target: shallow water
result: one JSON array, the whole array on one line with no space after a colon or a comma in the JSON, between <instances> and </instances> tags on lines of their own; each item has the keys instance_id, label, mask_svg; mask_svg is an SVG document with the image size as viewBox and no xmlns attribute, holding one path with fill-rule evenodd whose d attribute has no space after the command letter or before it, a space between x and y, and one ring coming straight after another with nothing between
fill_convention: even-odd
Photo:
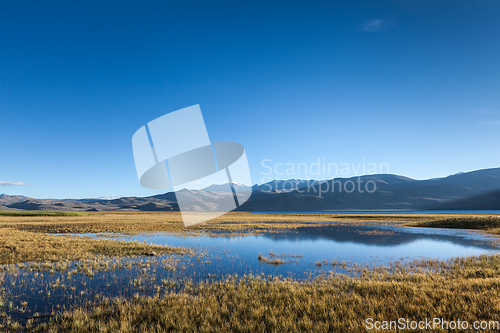
<instances>
[{"instance_id":1,"label":"shallow water","mask_svg":"<svg viewBox=\"0 0 500 333\"><path fill-rule=\"evenodd\" d=\"M37 274L24 268L8 271L1 272L2 299L4 304L1 310L15 320L24 321L35 313L45 314L87 304L118 296L131 297L135 295L160 295L172 290L180 290L187 284L203 281L216 281L238 273L240 277L246 274L291 277L298 280L307 280L331 271L348 272L342 265L331 265L335 263L351 265L386 265L392 261L410 261L423 258L447 259L459 256L478 255L497 251L497 239L475 231L447 229L411 228L394 225L361 225L334 223L321 227L305 227L289 230L251 235L230 235L220 232L220 236L184 236L165 233L131 236L123 236L100 234L84 234L88 236L132 240L163 245L188 247L194 249L193 254L183 256L171 255L137 258L105 259L108 269L102 264L89 269L82 268L81 262L74 262L61 271L42 270ZM279 258L287 263L280 265L267 264L258 259L259 254L272 259ZM274 258L271 253L284 256Z\"/></svg>"},{"instance_id":2,"label":"shallow water","mask_svg":"<svg viewBox=\"0 0 500 333\"><path fill-rule=\"evenodd\" d=\"M210 249L210 253L219 263L217 273L221 274L244 273L292 275L299 278L301 274L317 271L316 267L312 268L311 264L327 259L328 260L355 262L359 264L386 264L393 260L431 258L443 260L458 256L478 255L497 250L496 238L475 231L450 229L411 228L394 225L358 225L335 223L322 227L303 227L282 232L242 236L221 236L217 237L205 236L180 237L170 234L161 233L128 237L126 239L163 245L193 247ZM273 266L261 264L257 259L259 253L267 257L269 253L301 255L299 262L292 265ZM227 259L224 255L225 252L234 259L225 266L224 263Z\"/></svg>"}]
</instances>

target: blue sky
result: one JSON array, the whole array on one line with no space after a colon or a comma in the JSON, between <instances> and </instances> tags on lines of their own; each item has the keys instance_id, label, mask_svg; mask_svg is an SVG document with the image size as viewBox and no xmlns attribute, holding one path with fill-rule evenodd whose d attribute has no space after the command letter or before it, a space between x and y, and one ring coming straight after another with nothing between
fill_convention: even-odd
<instances>
[{"instance_id":1,"label":"blue sky","mask_svg":"<svg viewBox=\"0 0 500 333\"><path fill-rule=\"evenodd\" d=\"M499 144L500 140L500 1L399 1L214 1L139 2L117 1L29 1L1 2L0 7L0 192L41 198L76 198L126 195L143 196L164 192L142 188L137 180L131 145L132 134L142 125L166 113L200 103L211 141L237 141L245 147L254 183L265 178L331 178L336 175L281 175L285 167L269 175L262 164L291 163L336 163L390 165L390 172L420 179L444 176L458 172L500 166Z\"/></svg>"}]
</instances>

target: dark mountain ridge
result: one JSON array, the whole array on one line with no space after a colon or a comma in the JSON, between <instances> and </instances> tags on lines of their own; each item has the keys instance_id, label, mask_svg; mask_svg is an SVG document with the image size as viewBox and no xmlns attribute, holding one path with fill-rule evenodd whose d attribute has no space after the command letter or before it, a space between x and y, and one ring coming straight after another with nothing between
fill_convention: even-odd
<instances>
[{"instance_id":1,"label":"dark mountain ridge","mask_svg":"<svg viewBox=\"0 0 500 333\"><path fill-rule=\"evenodd\" d=\"M272 181L261 185L254 185L251 198L238 209L244 211L302 211L335 210L431 210L439 209L454 210L500 210L500 168L492 168L457 174L442 178L423 180L417 180L398 175L388 174L369 175L347 178L337 178L325 181L303 180L297 179ZM175 193L168 192L163 194L147 197L125 197L110 200L100 199L38 199L4 194L0 195L0 210L58 210L81 211L179 211ZM233 194L220 191L225 186L213 185L203 190L182 190L184 194L193 198L193 210L208 209L217 210L217 205L210 204L211 200L217 200ZM243 185L237 184L239 191L251 190Z\"/></svg>"}]
</instances>

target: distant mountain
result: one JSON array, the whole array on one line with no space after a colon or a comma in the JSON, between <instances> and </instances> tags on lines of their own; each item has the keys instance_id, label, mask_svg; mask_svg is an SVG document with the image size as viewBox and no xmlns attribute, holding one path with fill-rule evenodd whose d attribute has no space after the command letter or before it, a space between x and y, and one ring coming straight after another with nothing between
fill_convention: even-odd
<instances>
[{"instance_id":1,"label":"distant mountain","mask_svg":"<svg viewBox=\"0 0 500 333\"><path fill-rule=\"evenodd\" d=\"M469 203L466 209L479 209L474 207L482 207L481 209L500 209L500 201L495 200L495 191L500 191L500 168L495 168L454 175L439 179L427 180L420 181L397 175L372 175L349 178L339 178L328 181L320 185L315 185L310 187L276 195L269 193L257 193L246 203L240 208L244 210L257 210L262 211L285 210L378 210L407 209L415 210L422 209L464 209L464 203ZM352 191L353 183L357 188ZM374 193L368 192L375 188ZM474 205L470 200L475 199ZM361 192L357 189L361 185ZM363 186L368 186L368 190ZM481 200L477 199L480 195Z\"/></svg>"},{"instance_id":2,"label":"distant mountain","mask_svg":"<svg viewBox=\"0 0 500 333\"><path fill-rule=\"evenodd\" d=\"M259 185L253 185L252 187L237 183L233 183L235 190L248 191L266 191L268 192L273 191L280 192L284 191L288 191L313 185L318 183L321 181L313 180L289 179L287 180L275 180ZM225 184L215 184L203 189L203 191L222 192L227 192L227 183Z\"/></svg>"},{"instance_id":3,"label":"distant mountain","mask_svg":"<svg viewBox=\"0 0 500 333\"><path fill-rule=\"evenodd\" d=\"M500 189L499 185L500 181L500 168L494 168L492 169L486 169L464 173L460 173L449 176L441 179L433 180L422 181L423 184L428 184L432 182L437 182L443 185L451 185L458 186L486 191L494 191Z\"/></svg>"},{"instance_id":4,"label":"distant mountain","mask_svg":"<svg viewBox=\"0 0 500 333\"><path fill-rule=\"evenodd\" d=\"M252 187L252 196L238 209L245 211L305 211L328 210L381 210L408 209L412 210L427 209L440 209L455 210L459 209L480 210L500 210L500 168L495 168L451 175L447 177L425 180L417 180L402 176L389 174L370 175L350 178L338 178L326 181L311 181L295 179L274 181ZM0 210L58 210L81 211L179 211L175 193L169 192L164 194L147 197L124 197L110 200L100 199L36 199L20 196L0 195ZM234 194L227 192L227 185L213 185L202 190L182 190L183 195L189 202L190 209L194 211L207 210L217 210L219 204ZM248 186L233 184L239 193L251 190Z\"/></svg>"},{"instance_id":5,"label":"distant mountain","mask_svg":"<svg viewBox=\"0 0 500 333\"><path fill-rule=\"evenodd\" d=\"M215 184L203 189L203 191L220 192L228 192L227 190L228 186L228 182L224 184ZM233 183L233 186L235 190L246 191L251 191L252 187L237 183Z\"/></svg>"},{"instance_id":6,"label":"distant mountain","mask_svg":"<svg viewBox=\"0 0 500 333\"><path fill-rule=\"evenodd\" d=\"M280 192L284 192L302 188L311 186L319 183L324 181L312 180L290 179L286 180L275 180L259 185L254 185L252 189L255 191L264 191L269 192L273 191Z\"/></svg>"},{"instance_id":7,"label":"distant mountain","mask_svg":"<svg viewBox=\"0 0 500 333\"><path fill-rule=\"evenodd\" d=\"M4 205L3 206L16 203L16 202L20 202L25 200L28 199L27 197L23 196L16 195L12 195L0 194L0 206Z\"/></svg>"}]
</instances>

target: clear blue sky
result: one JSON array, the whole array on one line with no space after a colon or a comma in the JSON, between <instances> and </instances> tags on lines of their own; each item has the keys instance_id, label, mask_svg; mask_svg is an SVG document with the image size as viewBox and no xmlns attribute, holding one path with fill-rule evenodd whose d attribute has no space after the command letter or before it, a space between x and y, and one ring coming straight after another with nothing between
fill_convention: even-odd
<instances>
[{"instance_id":1,"label":"clear blue sky","mask_svg":"<svg viewBox=\"0 0 500 333\"><path fill-rule=\"evenodd\" d=\"M157 1L134 2L122 1L4 1L0 3L0 186L19 182L32 186L1 186L0 193L17 194L40 198L99 197L118 195L144 196L163 192L141 188L137 179L131 145L132 134L142 125L168 112L200 103L211 141L236 141L246 148L254 183L260 182L266 169L261 164L263 159L271 159L269 163L314 163L319 158L327 163L389 163L390 172L420 179L444 176L458 172L500 166L500 1L392 1L175 1L169 3ZM278 178L308 178L305 174L291 176L270 174Z\"/></svg>"}]
</instances>

